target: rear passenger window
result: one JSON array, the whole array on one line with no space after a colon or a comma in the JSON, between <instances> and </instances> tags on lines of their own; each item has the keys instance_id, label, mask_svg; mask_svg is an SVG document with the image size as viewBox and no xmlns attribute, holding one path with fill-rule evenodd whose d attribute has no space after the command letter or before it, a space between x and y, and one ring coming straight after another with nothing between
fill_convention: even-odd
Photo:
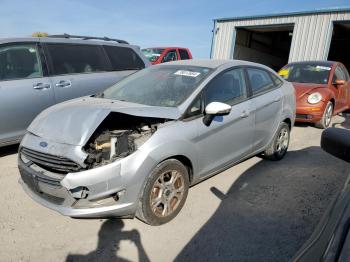
<instances>
[{"instance_id":1,"label":"rear passenger window","mask_svg":"<svg viewBox=\"0 0 350 262\"><path fill-rule=\"evenodd\" d=\"M278 87L282 85L282 82L279 77L278 78L275 74L271 73L270 74L270 75L272 78L274 82L276 87Z\"/></svg>"},{"instance_id":2,"label":"rear passenger window","mask_svg":"<svg viewBox=\"0 0 350 262\"><path fill-rule=\"evenodd\" d=\"M261 93L266 91L275 87L275 86L268 72L264 70L253 68L248 68L247 71L248 72L248 76L251 86L253 94L253 95Z\"/></svg>"},{"instance_id":3,"label":"rear passenger window","mask_svg":"<svg viewBox=\"0 0 350 262\"><path fill-rule=\"evenodd\" d=\"M145 68L145 64L142 60L133 49L125 47L111 46L103 46L106 51L109 57L114 71L131 70L137 70Z\"/></svg>"},{"instance_id":4,"label":"rear passenger window","mask_svg":"<svg viewBox=\"0 0 350 262\"><path fill-rule=\"evenodd\" d=\"M207 86L205 90L205 104L207 105L212 102L219 102L226 103L232 105L239 102L243 100L247 97L246 92L246 85L245 80L244 73L243 69L232 69L234 70L227 71L221 74L212 80Z\"/></svg>"},{"instance_id":5,"label":"rear passenger window","mask_svg":"<svg viewBox=\"0 0 350 262\"><path fill-rule=\"evenodd\" d=\"M189 56L187 50L181 49L179 49L180 56L182 60L186 60L191 58Z\"/></svg>"},{"instance_id":6,"label":"rear passenger window","mask_svg":"<svg viewBox=\"0 0 350 262\"><path fill-rule=\"evenodd\" d=\"M8 46L0 47L0 80L25 79L41 77L43 76L42 68L38 51L36 45L27 44L29 45L20 45Z\"/></svg>"},{"instance_id":7,"label":"rear passenger window","mask_svg":"<svg viewBox=\"0 0 350 262\"><path fill-rule=\"evenodd\" d=\"M101 47L92 45L78 45L56 44L48 44L48 49L52 62L54 74L58 75L67 74L88 73L106 71L108 70L107 66L107 62L105 56Z\"/></svg>"}]
</instances>

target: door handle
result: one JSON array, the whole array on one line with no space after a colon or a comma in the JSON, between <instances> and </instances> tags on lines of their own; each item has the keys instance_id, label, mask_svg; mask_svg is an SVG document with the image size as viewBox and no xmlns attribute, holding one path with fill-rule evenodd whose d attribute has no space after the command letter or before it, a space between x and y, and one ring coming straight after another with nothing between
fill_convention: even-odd
<instances>
[{"instance_id":1,"label":"door handle","mask_svg":"<svg viewBox=\"0 0 350 262\"><path fill-rule=\"evenodd\" d=\"M46 83L37 83L33 85L33 88L37 90L49 89L51 86L50 84Z\"/></svg>"},{"instance_id":2,"label":"door handle","mask_svg":"<svg viewBox=\"0 0 350 262\"><path fill-rule=\"evenodd\" d=\"M246 110L245 110L241 113L240 117L243 118L245 118L249 116L250 112Z\"/></svg>"},{"instance_id":3,"label":"door handle","mask_svg":"<svg viewBox=\"0 0 350 262\"><path fill-rule=\"evenodd\" d=\"M55 85L57 87L61 87L66 88L71 87L72 83L71 85L71 81L67 80L61 80Z\"/></svg>"}]
</instances>

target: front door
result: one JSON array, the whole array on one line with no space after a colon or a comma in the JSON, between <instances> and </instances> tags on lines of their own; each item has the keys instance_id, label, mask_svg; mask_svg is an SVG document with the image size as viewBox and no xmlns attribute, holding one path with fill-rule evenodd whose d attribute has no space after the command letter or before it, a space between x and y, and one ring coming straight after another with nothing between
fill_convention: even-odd
<instances>
[{"instance_id":1,"label":"front door","mask_svg":"<svg viewBox=\"0 0 350 262\"><path fill-rule=\"evenodd\" d=\"M342 80L346 81L347 77L346 78L346 74L338 64L337 66L334 73L332 81L333 89L336 97L336 101L334 110L337 112L342 111L347 108L347 104L349 93L348 87L347 85L348 83L343 84L345 85L337 85L334 83L338 80Z\"/></svg>"},{"instance_id":2,"label":"front door","mask_svg":"<svg viewBox=\"0 0 350 262\"><path fill-rule=\"evenodd\" d=\"M232 106L230 114L225 116L216 116L210 125L206 126L203 122L203 118L196 119L198 135L195 143L199 154L199 167L200 165L199 175L203 177L218 169L223 168L229 164L238 161L248 155L252 152L252 145L254 130L254 106L248 98L244 73L244 70L240 68L231 69L220 74L209 83L204 90L203 94L205 106L212 102L220 102L228 104Z\"/></svg>"}]
</instances>

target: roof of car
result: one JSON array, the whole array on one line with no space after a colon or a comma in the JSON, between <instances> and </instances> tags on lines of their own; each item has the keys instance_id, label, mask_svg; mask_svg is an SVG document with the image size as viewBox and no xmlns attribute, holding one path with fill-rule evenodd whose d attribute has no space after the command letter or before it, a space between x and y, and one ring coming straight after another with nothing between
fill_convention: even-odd
<instances>
[{"instance_id":1,"label":"roof of car","mask_svg":"<svg viewBox=\"0 0 350 262\"><path fill-rule=\"evenodd\" d=\"M162 64L164 65L168 64L175 65L180 65L197 66L211 68L217 68L223 65L229 64L233 66L238 65L251 65L253 66L258 64L241 60L235 60L215 59L190 59L188 60L179 60L171 62L165 63ZM263 67L265 66L261 65L259 65Z\"/></svg>"},{"instance_id":2,"label":"roof of car","mask_svg":"<svg viewBox=\"0 0 350 262\"><path fill-rule=\"evenodd\" d=\"M67 43L82 44L103 45L116 45L120 46L137 47L138 49L138 46L128 44L124 43L118 43L117 41L109 40L109 41L101 39L88 39L70 38L56 37L58 38L52 37L23 37L19 38L0 38L0 44L13 43L34 42L56 43Z\"/></svg>"}]
</instances>

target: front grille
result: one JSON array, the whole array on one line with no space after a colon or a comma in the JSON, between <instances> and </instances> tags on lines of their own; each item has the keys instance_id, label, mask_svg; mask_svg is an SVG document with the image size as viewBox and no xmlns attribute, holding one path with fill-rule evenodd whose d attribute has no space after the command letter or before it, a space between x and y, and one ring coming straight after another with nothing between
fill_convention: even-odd
<instances>
[{"instance_id":1,"label":"front grille","mask_svg":"<svg viewBox=\"0 0 350 262\"><path fill-rule=\"evenodd\" d=\"M33 150L27 148L23 148L22 147L21 152L25 158L46 169L62 173L75 172L79 171L81 168L78 164L67 158L43 153Z\"/></svg>"}]
</instances>

